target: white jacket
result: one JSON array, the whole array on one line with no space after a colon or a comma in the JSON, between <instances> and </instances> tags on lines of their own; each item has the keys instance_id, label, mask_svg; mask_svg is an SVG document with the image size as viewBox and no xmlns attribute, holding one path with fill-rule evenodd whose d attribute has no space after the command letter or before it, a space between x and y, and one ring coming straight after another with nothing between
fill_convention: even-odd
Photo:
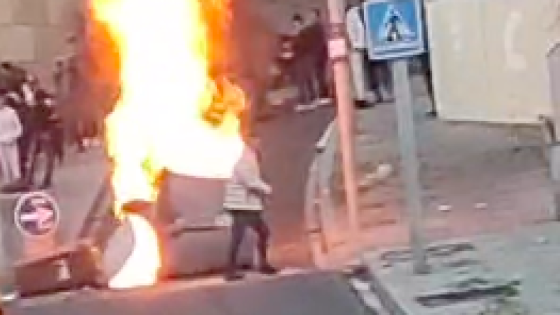
<instances>
[{"instance_id":1,"label":"white jacket","mask_svg":"<svg viewBox=\"0 0 560 315\"><path fill-rule=\"evenodd\" d=\"M7 144L14 144L17 139L21 136L22 132L22 126L15 110L6 106L0 109L0 144L6 145Z\"/></svg>"},{"instance_id":2,"label":"white jacket","mask_svg":"<svg viewBox=\"0 0 560 315\"><path fill-rule=\"evenodd\" d=\"M365 49L367 45L366 44L366 37L365 26L362 19L360 16L362 13L360 6L354 6L349 9L346 14L346 26L347 32L352 49Z\"/></svg>"},{"instance_id":3,"label":"white jacket","mask_svg":"<svg viewBox=\"0 0 560 315\"><path fill-rule=\"evenodd\" d=\"M269 195L272 191L271 187L261 178L260 169L255 152L251 149L246 147L241 158L236 165L232 177L226 186L226 190L224 204L224 208L228 210L262 211L264 207L262 197L253 191L259 191L264 195Z\"/></svg>"}]
</instances>

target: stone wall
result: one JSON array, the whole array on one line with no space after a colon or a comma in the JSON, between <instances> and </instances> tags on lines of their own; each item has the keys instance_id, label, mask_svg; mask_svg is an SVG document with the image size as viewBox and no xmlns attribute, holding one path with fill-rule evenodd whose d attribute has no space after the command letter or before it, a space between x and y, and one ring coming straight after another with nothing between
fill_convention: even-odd
<instances>
[{"instance_id":1,"label":"stone wall","mask_svg":"<svg viewBox=\"0 0 560 315\"><path fill-rule=\"evenodd\" d=\"M23 66L37 75L48 85L52 84L50 76L53 67L53 63L56 58L70 53L72 48L68 41L70 35L77 26L79 7L82 2L81 0L0 0L0 60L14 62Z\"/></svg>"}]
</instances>

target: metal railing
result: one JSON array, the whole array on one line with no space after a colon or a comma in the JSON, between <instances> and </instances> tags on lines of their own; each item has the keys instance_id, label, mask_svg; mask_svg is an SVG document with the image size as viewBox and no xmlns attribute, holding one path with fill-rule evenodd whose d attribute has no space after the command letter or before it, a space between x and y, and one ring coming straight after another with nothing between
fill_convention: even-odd
<instances>
[{"instance_id":1,"label":"metal railing","mask_svg":"<svg viewBox=\"0 0 560 315\"><path fill-rule=\"evenodd\" d=\"M305 204L305 220L308 238L310 243L315 263L318 267L328 267L328 254L332 249L337 240L335 239L337 226L336 214L331 192L331 184L334 173L339 140L339 133L336 119L331 122L321 138L316 144L315 156L309 169L306 187Z\"/></svg>"}]
</instances>

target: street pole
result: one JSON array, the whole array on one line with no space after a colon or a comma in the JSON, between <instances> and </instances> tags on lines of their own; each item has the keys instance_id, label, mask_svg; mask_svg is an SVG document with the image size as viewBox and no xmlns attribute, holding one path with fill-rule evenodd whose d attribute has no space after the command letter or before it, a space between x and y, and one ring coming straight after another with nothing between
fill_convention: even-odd
<instances>
[{"instance_id":1,"label":"street pole","mask_svg":"<svg viewBox=\"0 0 560 315\"><path fill-rule=\"evenodd\" d=\"M346 194L346 201L351 243L358 249L360 245L360 229L358 209L357 182L356 176L355 153L355 139L354 132L355 128L354 113L354 107L350 82L350 75L348 57L348 45L346 37L345 16L345 0L328 0L329 22L329 54L333 69L335 83L336 99L336 103L338 107L338 119L340 134L340 141L342 154L344 185Z\"/></svg>"},{"instance_id":2,"label":"street pole","mask_svg":"<svg viewBox=\"0 0 560 315\"><path fill-rule=\"evenodd\" d=\"M549 167L552 185L553 207L553 217L556 221L560 221L560 145L559 141L560 137L560 90L557 88L560 84L560 44L557 44L551 48L547 55L548 68L549 72L551 97L553 102L552 113L552 117L549 119L542 117L542 122L546 132L550 138Z\"/></svg>"},{"instance_id":3,"label":"street pole","mask_svg":"<svg viewBox=\"0 0 560 315\"><path fill-rule=\"evenodd\" d=\"M409 222L410 244L412 252L413 266L414 273L419 274L423 274L429 271L422 233L421 221L422 219L422 195L419 174L419 164L417 150L413 104L413 100L410 81L408 59L401 58L392 61L392 70L394 86L395 102L397 117L398 131L401 160L404 177Z\"/></svg>"}]
</instances>

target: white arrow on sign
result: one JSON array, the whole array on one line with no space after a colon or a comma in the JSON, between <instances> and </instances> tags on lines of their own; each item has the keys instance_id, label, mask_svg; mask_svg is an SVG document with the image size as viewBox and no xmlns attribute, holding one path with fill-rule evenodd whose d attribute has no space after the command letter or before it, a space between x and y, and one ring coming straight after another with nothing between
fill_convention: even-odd
<instances>
[{"instance_id":1,"label":"white arrow on sign","mask_svg":"<svg viewBox=\"0 0 560 315\"><path fill-rule=\"evenodd\" d=\"M31 222L36 222L39 229L45 229L49 227L48 225L49 221L51 221L54 215L53 211L50 209L43 207L40 206L34 209L37 209L32 213L26 214L22 214L21 217L21 221L26 223Z\"/></svg>"}]
</instances>

